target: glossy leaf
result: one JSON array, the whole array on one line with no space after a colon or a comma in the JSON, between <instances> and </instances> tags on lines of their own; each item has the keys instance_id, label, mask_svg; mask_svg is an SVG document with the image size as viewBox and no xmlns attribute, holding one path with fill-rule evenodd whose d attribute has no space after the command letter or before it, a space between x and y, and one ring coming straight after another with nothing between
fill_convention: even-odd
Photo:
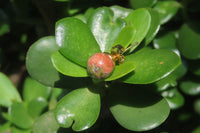
<instances>
[{"instance_id":1,"label":"glossy leaf","mask_svg":"<svg viewBox=\"0 0 200 133\"><path fill-rule=\"evenodd\" d=\"M177 80L184 76L186 74L187 70L186 66L183 64L182 64L176 68L173 72L164 78L156 82L155 84L157 87L157 89L159 92L165 90L170 87L174 87L177 86Z\"/></svg>"},{"instance_id":2,"label":"glossy leaf","mask_svg":"<svg viewBox=\"0 0 200 133\"><path fill-rule=\"evenodd\" d=\"M182 90L185 94L192 95L199 95L200 93L200 82L199 81L185 80L186 81L181 81L180 86L181 92Z\"/></svg>"},{"instance_id":3,"label":"glossy leaf","mask_svg":"<svg viewBox=\"0 0 200 133\"><path fill-rule=\"evenodd\" d=\"M131 61L135 63L136 69L132 72L126 76L122 78L122 81L126 83L137 84L146 84L154 82L159 80L167 76L179 66L181 62L180 63L180 58L173 52L169 50L160 49L156 49L152 50L148 48L143 48L142 50L138 51L138 52L128 56L126 56L127 61Z\"/></svg>"},{"instance_id":4,"label":"glossy leaf","mask_svg":"<svg viewBox=\"0 0 200 133\"><path fill-rule=\"evenodd\" d=\"M39 117L35 122L32 129L33 133L56 133L59 127L58 123L57 123L54 115L54 111L52 110L53 111L49 111Z\"/></svg>"},{"instance_id":5,"label":"glossy leaf","mask_svg":"<svg viewBox=\"0 0 200 133\"><path fill-rule=\"evenodd\" d=\"M147 34L149 30L151 23L151 16L148 10L144 8L139 8L141 9L137 9L132 12L127 16L126 20L128 24L128 25L132 25L136 30L136 34L132 42L133 43L138 42L138 45L132 48L131 51L133 51L140 43L145 37Z\"/></svg>"},{"instance_id":6,"label":"glossy leaf","mask_svg":"<svg viewBox=\"0 0 200 133\"><path fill-rule=\"evenodd\" d=\"M123 27L125 26L125 22L123 19L119 18L114 21L113 22L114 17L114 13L113 12L110 8L106 7L102 7L95 10L95 11L88 21L88 25L98 43L102 52L109 52L112 46L112 45Z\"/></svg>"},{"instance_id":7,"label":"glossy leaf","mask_svg":"<svg viewBox=\"0 0 200 133\"><path fill-rule=\"evenodd\" d=\"M41 83L46 85L49 86L55 86L56 84L56 82L62 82L63 79L64 81L64 78L62 78L62 75L58 73L56 69L54 68L52 63L51 60L51 53L58 50L58 47L55 40L55 37L51 36L47 36L49 37L44 37L35 42L29 49L27 54L26 61L26 65L28 72L31 76L33 78Z\"/></svg>"},{"instance_id":8,"label":"glossy leaf","mask_svg":"<svg viewBox=\"0 0 200 133\"><path fill-rule=\"evenodd\" d=\"M112 47L118 45L119 44L125 48L128 47L129 43L130 45L131 43L134 38L136 33L136 29L132 26L127 26L123 28L116 39L113 45L112 46Z\"/></svg>"},{"instance_id":9,"label":"glossy leaf","mask_svg":"<svg viewBox=\"0 0 200 133\"><path fill-rule=\"evenodd\" d=\"M15 125L23 129L27 129L31 127L33 123L33 121L31 117L29 115L23 103L13 103L9 110L9 114L11 119L11 122Z\"/></svg>"},{"instance_id":10,"label":"glossy leaf","mask_svg":"<svg viewBox=\"0 0 200 133\"><path fill-rule=\"evenodd\" d=\"M156 0L130 0L130 4L132 8L137 9L138 8L151 7L158 1Z\"/></svg>"},{"instance_id":11,"label":"glossy leaf","mask_svg":"<svg viewBox=\"0 0 200 133\"><path fill-rule=\"evenodd\" d=\"M56 36L56 41L60 48L60 50L59 51L68 59L86 68L88 59L95 53L101 52L100 51L99 47L94 37L86 24L84 24L81 20L74 18L68 17L66 18L60 19L60 20L56 22L56 28L55 32Z\"/></svg>"},{"instance_id":12,"label":"glossy leaf","mask_svg":"<svg viewBox=\"0 0 200 133\"><path fill-rule=\"evenodd\" d=\"M48 106L48 102L42 97L38 97L38 98L32 100L28 103L27 110L30 116L34 119L35 119L41 115L45 110L45 108L46 110Z\"/></svg>"},{"instance_id":13,"label":"glossy leaf","mask_svg":"<svg viewBox=\"0 0 200 133\"><path fill-rule=\"evenodd\" d=\"M177 51L176 44L176 40L175 35L171 32L166 32L168 33L164 33L160 35L159 35L154 39L153 44L156 49L169 49L175 51Z\"/></svg>"},{"instance_id":14,"label":"glossy leaf","mask_svg":"<svg viewBox=\"0 0 200 133\"><path fill-rule=\"evenodd\" d=\"M138 86L124 85L115 85L117 86L113 86L111 91L107 97L109 102L111 112L114 117L119 124L125 128L134 131L144 131L152 129L158 126L163 122L165 121L169 114L170 109L168 104L166 100L160 96L151 92L147 89L143 88L139 88Z\"/></svg>"},{"instance_id":15,"label":"glossy leaf","mask_svg":"<svg viewBox=\"0 0 200 133\"><path fill-rule=\"evenodd\" d=\"M125 19L128 15L128 14L132 12L134 10L126 8L115 5L113 6L110 7L110 8L114 13L113 21L114 21L118 18L120 18Z\"/></svg>"},{"instance_id":16,"label":"glossy leaf","mask_svg":"<svg viewBox=\"0 0 200 133\"><path fill-rule=\"evenodd\" d=\"M162 91L162 96L165 97L168 102L169 105L171 109L177 109L184 105L184 100L185 102L183 95L176 89L178 88L172 88L174 89L167 90L163 92Z\"/></svg>"},{"instance_id":17,"label":"glossy leaf","mask_svg":"<svg viewBox=\"0 0 200 133\"><path fill-rule=\"evenodd\" d=\"M53 64L56 69L61 73L68 76L77 77L86 77L88 76L87 71L85 68L77 64L76 64L73 62L64 57L59 51L57 51L53 53L51 57L52 61Z\"/></svg>"},{"instance_id":18,"label":"glossy leaf","mask_svg":"<svg viewBox=\"0 0 200 133\"><path fill-rule=\"evenodd\" d=\"M199 33L190 27L189 25L185 24L184 24L179 31L178 46L179 49L181 53L185 58L190 59L200 59L200 33Z\"/></svg>"},{"instance_id":19,"label":"glossy leaf","mask_svg":"<svg viewBox=\"0 0 200 133\"><path fill-rule=\"evenodd\" d=\"M64 97L60 100L55 109L55 116L57 121L61 127L68 128L71 126L74 131L81 131L86 129L90 127L94 124L98 117L100 110L100 97L98 93L92 92L87 88L81 88L79 89L73 90L73 91L69 93Z\"/></svg>"},{"instance_id":20,"label":"glossy leaf","mask_svg":"<svg viewBox=\"0 0 200 133\"><path fill-rule=\"evenodd\" d=\"M45 99L46 100L48 99L51 93L52 88L50 87L44 86L44 85L29 77L27 77L24 83L23 90L23 98L25 102L29 102L36 98L41 97Z\"/></svg>"},{"instance_id":21,"label":"glossy leaf","mask_svg":"<svg viewBox=\"0 0 200 133\"><path fill-rule=\"evenodd\" d=\"M115 66L115 69L111 76L106 79L105 81L108 81L115 80L122 77L127 74L131 72L136 68L134 62L128 61L130 62L124 62L124 63L117 66Z\"/></svg>"},{"instance_id":22,"label":"glossy leaf","mask_svg":"<svg viewBox=\"0 0 200 133\"><path fill-rule=\"evenodd\" d=\"M7 107L11 106L12 103L16 102L20 102L21 100L20 94L19 94L17 90L8 77L4 74L0 72L0 106L4 106Z\"/></svg>"},{"instance_id":23,"label":"glossy leaf","mask_svg":"<svg viewBox=\"0 0 200 133\"><path fill-rule=\"evenodd\" d=\"M160 15L161 24L163 24L167 22L176 14L178 10L181 6L178 2L174 1L158 1L154 7L154 9L158 11Z\"/></svg>"},{"instance_id":24,"label":"glossy leaf","mask_svg":"<svg viewBox=\"0 0 200 133\"><path fill-rule=\"evenodd\" d=\"M154 38L158 32L160 28L160 22L159 13L155 10L151 8L148 8L148 10L151 16L151 22L149 30L146 36L145 35L145 40L144 41L145 45L148 45Z\"/></svg>"}]
</instances>

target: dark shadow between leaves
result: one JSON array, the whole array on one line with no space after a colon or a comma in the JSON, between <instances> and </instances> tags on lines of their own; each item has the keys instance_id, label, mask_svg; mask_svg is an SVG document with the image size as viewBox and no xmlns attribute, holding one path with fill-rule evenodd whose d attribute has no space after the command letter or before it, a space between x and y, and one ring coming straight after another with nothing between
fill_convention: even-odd
<instances>
[{"instance_id":1,"label":"dark shadow between leaves","mask_svg":"<svg viewBox=\"0 0 200 133\"><path fill-rule=\"evenodd\" d=\"M80 78L82 77L71 77L63 75L59 73L59 78L61 78L57 81L55 81L54 86L55 87L61 88L74 89L86 87L87 83L89 79L88 77Z\"/></svg>"},{"instance_id":2,"label":"dark shadow between leaves","mask_svg":"<svg viewBox=\"0 0 200 133\"><path fill-rule=\"evenodd\" d=\"M107 98L111 107L117 105L123 105L138 108L142 108L146 107L151 106L157 103L163 99L161 96L152 91L151 92L151 88L146 88L146 87L142 85L138 85L122 84L118 84L113 86L112 87L108 93Z\"/></svg>"}]
</instances>

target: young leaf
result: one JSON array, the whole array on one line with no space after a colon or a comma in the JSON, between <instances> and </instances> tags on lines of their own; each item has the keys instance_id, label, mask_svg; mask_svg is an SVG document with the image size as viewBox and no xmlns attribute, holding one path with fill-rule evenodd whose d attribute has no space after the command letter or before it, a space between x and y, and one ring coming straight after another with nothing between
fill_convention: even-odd
<instances>
[{"instance_id":1,"label":"young leaf","mask_svg":"<svg viewBox=\"0 0 200 133\"><path fill-rule=\"evenodd\" d=\"M111 76L106 79L105 81L108 81L115 80L122 77L127 74L131 72L136 68L134 62L128 61L130 62L124 62L124 63L117 66L115 66L115 69Z\"/></svg>"},{"instance_id":2,"label":"young leaf","mask_svg":"<svg viewBox=\"0 0 200 133\"><path fill-rule=\"evenodd\" d=\"M132 43L138 42L138 44L130 50L132 51L138 46L145 37L147 34L149 30L151 23L151 16L148 10L144 8L139 8L141 9L137 9L130 13L125 20L126 20L127 24L133 26L136 30L136 34L133 40L132 39Z\"/></svg>"},{"instance_id":3,"label":"young leaf","mask_svg":"<svg viewBox=\"0 0 200 133\"><path fill-rule=\"evenodd\" d=\"M117 37L113 45L111 46L113 47L119 44L125 48L128 47L129 43L130 45L131 43L132 42L134 38L136 33L136 29L132 26L125 26L121 31Z\"/></svg>"},{"instance_id":4,"label":"young leaf","mask_svg":"<svg viewBox=\"0 0 200 133\"><path fill-rule=\"evenodd\" d=\"M51 57L52 61L53 64L56 69L61 73L68 76L77 77L86 77L88 76L87 71L84 67L78 65L64 57L59 51L57 51L53 53Z\"/></svg>"},{"instance_id":5,"label":"young leaf","mask_svg":"<svg viewBox=\"0 0 200 133\"><path fill-rule=\"evenodd\" d=\"M100 47L102 52L109 52L112 46L112 45L123 27L125 26L125 22L123 19L119 18L114 21L114 14L112 10L110 8L106 7L102 7L95 10L95 11L88 21L88 25L98 43Z\"/></svg>"}]
</instances>

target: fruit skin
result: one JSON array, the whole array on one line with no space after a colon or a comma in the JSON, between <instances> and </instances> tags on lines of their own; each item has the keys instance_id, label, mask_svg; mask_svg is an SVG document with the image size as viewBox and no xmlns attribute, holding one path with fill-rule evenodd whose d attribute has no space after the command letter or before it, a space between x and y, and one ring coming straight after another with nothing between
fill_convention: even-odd
<instances>
[{"instance_id":1,"label":"fruit skin","mask_svg":"<svg viewBox=\"0 0 200 133\"><path fill-rule=\"evenodd\" d=\"M106 78L110 76L112 73L114 69L115 65L114 61L113 61L111 56L109 54L103 53L97 53L95 54L89 58L87 65L87 69L90 76L94 79L101 80Z\"/></svg>"}]
</instances>

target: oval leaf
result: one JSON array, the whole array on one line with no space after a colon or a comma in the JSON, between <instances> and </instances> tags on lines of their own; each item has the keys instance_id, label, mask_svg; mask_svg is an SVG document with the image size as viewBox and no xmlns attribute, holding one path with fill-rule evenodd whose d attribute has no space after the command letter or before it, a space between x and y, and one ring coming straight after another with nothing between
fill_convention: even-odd
<instances>
[{"instance_id":1,"label":"oval leaf","mask_svg":"<svg viewBox=\"0 0 200 133\"><path fill-rule=\"evenodd\" d=\"M166 100L160 96L155 94L144 88L139 88L135 86L134 87L130 85L116 85L118 86L113 86L111 91L108 96L108 99L111 112L116 120L121 125L125 128L134 131L144 131L152 129L158 126L165 121L169 114L170 109L168 104Z\"/></svg>"},{"instance_id":2,"label":"oval leaf","mask_svg":"<svg viewBox=\"0 0 200 133\"><path fill-rule=\"evenodd\" d=\"M35 42L29 49L27 53L26 61L26 65L28 72L31 76L33 78L41 83L46 85L49 86L55 86L56 84L56 82L62 82L64 79L61 74L60 75L54 67L51 61L51 53L58 50L58 47L55 40L55 37L51 36L47 36L49 37L44 37Z\"/></svg>"},{"instance_id":3,"label":"oval leaf","mask_svg":"<svg viewBox=\"0 0 200 133\"><path fill-rule=\"evenodd\" d=\"M106 79L105 81L108 81L115 80L122 77L127 74L134 70L136 68L134 62L128 61L130 62L124 62L124 63L117 66L115 66L115 69L111 76Z\"/></svg>"},{"instance_id":4,"label":"oval leaf","mask_svg":"<svg viewBox=\"0 0 200 133\"><path fill-rule=\"evenodd\" d=\"M111 46L113 47L119 44L125 48L128 47L129 43L130 45L131 43L132 42L134 38L136 33L136 29L132 26L127 26L123 28L116 39L113 45Z\"/></svg>"},{"instance_id":5,"label":"oval leaf","mask_svg":"<svg viewBox=\"0 0 200 133\"><path fill-rule=\"evenodd\" d=\"M55 113L56 119L60 126L65 128L69 128L71 126L74 131L81 131L86 129L90 127L94 124L98 117L100 110L100 98L99 94L92 92L87 88L80 88L82 89L77 89L69 93L64 97L60 100L55 109Z\"/></svg>"},{"instance_id":6,"label":"oval leaf","mask_svg":"<svg viewBox=\"0 0 200 133\"><path fill-rule=\"evenodd\" d=\"M174 1L158 1L154 7L154 9L158 11L160 15L160 18L161 22L159 23L163 24L167 22L176 14L178 10L181 6L178 2Z\"/></svg>"},{"instance_id":7,"label":"oval leaf","mask_svg":"<svg viewBox=\"0 0 200 133\"><path fill-rule=\"evenodd\" d=\"M80 20L75 18L67 17L69 18L64 18L56 22L56 41L60 48L60 50L59 50L65 57L74 62L86 68L88 59L94 54L100 52L99 46L98 45L94 37L86 24L85 24Z\"/></svg>"},{"instance_id":8,"label":"oval leaf","mask_svg":"<svg viewBox=\"0 0 200 133\"><path fill-rule=\"evenodd\" d=\"M61 73L68 76L77 77L87 77L88 75L86 69L81 66L78 66L80 65L74 63L66 58L58 51L57 51L53 53L51 57L52 61L53 64L56 69Z\"/></svg>"},{"instance_id":9,"label":"oval leaf","mask_svg":"<svg viewBox=\"0 0 200 133\"><path fill-rule=\"evenodd\" d=\"M183 56L189 59L200 59L200 33L197 32L186 24L184 24L181 28L179 32L178 45L178 47L180 51Z\"/></svg>"},{"instance_id":10,"label":"oval leaf","mask_svg":"<svg viewBox=\"0 0 200 133\"><path fill-rule=\"evenodd\" d=\"M125 22L124 20L119 18L114 21L113 22L114 15L113 11L107 7L103 7L95 10L95 11L88 21L88 25L98 43L100 47L102 52L109 52L112 46L112 45L123 27L125 26Z\"/></svg>"},{"instance_id":11,"label":"oval leaf","mask_svg":"<svg viewBox=\"0 0 200 133\"><path fill-rule=\"evenodd\" d=\"M33 129L33 133L56 133L59 127L58 123L57 123L54 115L54 111L53 110L48 112L47 112L38 118L35 122L32 129Z\"/></svg>"},{"instance_id":12,"label":"oval leaf","mask_svg":"<svg viewBox=\"0 0 200 133\"><path fill-rule=\"evenodd\" d=\"M148 10L151 16L151 22L149 30L146 36L145 35L145 40L144 41L145 45L148 45L154 38L158 32L160 28L160 22L159 13L155 10L151 9L153 8L148 8Z\"/></svg>"},{"instance_id":13,"label":"oval leaf","mask_svg":"<svg viewBox=\"0 0 200 133\"><path fill-rule=\"evenodd\" d=\"M130 50L132 51L136 48L145 37L147 34L147 33L149 30L151 22L151 16L148 10L143 8L139 8L141 9L137 9L132 12L127 16L126 20L128 24L128 25L132 25L136 30L136 34L132 42L133 43L138 42L138 44Z\"/></svg>"},{"instance_id":14,"label":"oval leaf","mask_svg":"<svg viewBox=\"0 0 200 133\"><path fill-rule=\"evenodd\" d=\"M126 76L122 78L122 81L126 83L137 84L146 84L154 82L163 78L167 76L168 75L179 66L181 62L179 56L178 56L173 52L169 50L161 49L156 49L152 50L148 48L143 48L143 49L134 54L127 56L126 57L127 61L129 61L129 60L135 63L136 68L135 71L132 72Z\"/></svg>"},{"instance_id":15,"label":"oval leaf","mask_svg":"<svg viewBox=\"0 0 200 133\"><path fill-rule=\"evenodd\" d=\"M165 97L168 102L169 105L171 109L177 109L184 105L184 101L185 101L183 96L182 95L177 89L178 88L172 88L174 89L167 90L163 92L162 91L162 96Z\"/></svg>"},{"instance_id":16,"label":"oval leaf","mask_svg":"<svg viewBox=\"0 0 200 133\"><path fill-rule=\"evenodd\" d=\"M3 106L7 107L12 106L10 105L14 102L21 102L21 98L20 95L17 90L8 77L4 74L0 72L0 105Z\"/></svg>"},{"instance_id":17,"label":"oval leaf","mask_svg":"<svg viewBox=\"0 0 200 133\"><path fill-rule=\"evenodd\" d=\"M181 81L180 86L181 92L182 90L185 94L190 95L199 95L200 93L200 82L199 81L185 80L186 81Z\"/></svg>"}]
</instances>

